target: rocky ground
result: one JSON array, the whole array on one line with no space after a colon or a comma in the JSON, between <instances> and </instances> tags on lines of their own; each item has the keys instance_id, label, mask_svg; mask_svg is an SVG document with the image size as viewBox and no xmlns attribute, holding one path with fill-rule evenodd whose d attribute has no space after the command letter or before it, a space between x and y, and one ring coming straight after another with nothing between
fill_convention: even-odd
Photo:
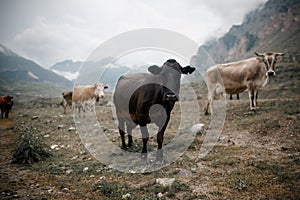
<instances>
[{"instance_id":1,"label":"rocky ground","mask_svg":"<svg viewBox=\"0 0 300 200\"><path fill-rule=\"evenodd\" d=\"M256 113L248 111L248 93L243 93L240 100L227 101L225 122L220 137L210 153L202 158L198 158L199 152L206 135L198 133L188 149L176 160L162 169L141 174L135 173L122 172L100 162L88 151L93 144L89 144L85 147L76 128L77 119L70 110L64 116L62 108L57 106L61 99L35 99L31 101L21 101L15 104L10 119L0 119L0 199L300 199L300 120L299 67L291 64L286 67L279 67L276 79L271 81L260 93L259 102L260 109ZM12 164L13 153L18 146L19 137L28 133L35 141L47 145L44 149L52 155L48 158L43 158L31 165L17 164ZM116 146L120 146L120 140L110 105L111 96L107 95L100 106L96 107L96 117L105 135ZM200 108L200 122L204 124L206 133L211 121L211 116L204 116L202 111L205 101L205 91L202 91L203 86L195 84L193 87L197 94L197 98ZM171 142L180 122L180 108L176 107L165 135L165 145ZM134 141L135 146L132 151L141 152L141 141L137 136ZM149 146L150 150L157 148L154 134L150 139ZM88 119L87 115L79 119Z\"/></svg>"}]
</instances>

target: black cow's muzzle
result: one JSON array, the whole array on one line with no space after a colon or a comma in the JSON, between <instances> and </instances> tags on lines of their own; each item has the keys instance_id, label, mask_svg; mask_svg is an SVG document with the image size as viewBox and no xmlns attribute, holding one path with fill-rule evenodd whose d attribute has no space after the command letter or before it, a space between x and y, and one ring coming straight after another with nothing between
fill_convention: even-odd
<instances>
[{"instance_id":1,"label":"black cow's muzzle","mask_svg":"<svg viewBox=\"0 0 300 200\"><path fill-rule=\"evenodd\" d=\"M166 94L165 95L165 100L169 102L173 102L178 101L178 100L177 96L173 93L168 93Z\"/></svg>"}]
</instances>

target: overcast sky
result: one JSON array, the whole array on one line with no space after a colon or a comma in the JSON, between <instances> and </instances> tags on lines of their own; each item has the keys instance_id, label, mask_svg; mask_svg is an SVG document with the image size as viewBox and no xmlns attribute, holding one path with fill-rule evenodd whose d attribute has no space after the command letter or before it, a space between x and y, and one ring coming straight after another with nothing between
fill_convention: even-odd
<instances>
[{"instance_id":1,"label":"overcast sky","mask_svg":"<svg viewBox=\"0 0 300 200\"><path fill-rule=\"evenodd\" d=\"M264 0L152 0L71 0L0 0L0 43L6 46L17 53L25 57L33 60L42 66L47 68L58 62L68 59L73 59L74 61L85 60L92 51L103 42L118 34L140 28L162 28L178 32L190 38L200 45L205 41L211 38L222 36L233 24L241 24L245 14L267 1Z\"/></svg>"}]
</instances>

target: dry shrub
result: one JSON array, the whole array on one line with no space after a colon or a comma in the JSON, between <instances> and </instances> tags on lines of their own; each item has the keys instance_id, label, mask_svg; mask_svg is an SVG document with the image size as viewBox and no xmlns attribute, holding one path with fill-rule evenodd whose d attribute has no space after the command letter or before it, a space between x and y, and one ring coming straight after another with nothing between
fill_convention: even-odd
<instances>
[{"instance_id":1,"label":"dry shrub","mask_svg":"<svg viewBox=\"0 0 300 200\"><path fill-rule=\"evenodd\" d=\"M16 146L14 150L12 161L12 163L19 164L26 164L31 165L36 162L43 160L51 156L51 155L48 150L50 148L45 144L43 143L39 140L34 138L31 133L30 129L28 130L24 133L20 135L16 142Z\"/></svg>"}]
</instances>

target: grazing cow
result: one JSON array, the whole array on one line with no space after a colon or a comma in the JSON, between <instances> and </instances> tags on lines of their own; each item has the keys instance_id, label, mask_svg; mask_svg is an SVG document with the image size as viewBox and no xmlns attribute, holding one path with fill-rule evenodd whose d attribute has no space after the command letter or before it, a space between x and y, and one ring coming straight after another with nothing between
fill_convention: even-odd
<instances>
[{"instance_id":1,"label":"grazing cow","mask_svg":"<svg viewBox=\"0 0 300 200\"><path fill-rule=\"evenodd\" d=\"M66 109L69 105L70 108L72 108L72 93L74 92L70 91L66 91L62 93L63 99L63 100L60 105L62 106L64 110L64 114L66 114Z\"/></svg>"},{"instance_id":2,"label":"grazing cow","mask_svg":"<svg viewBox=\"0 0 300 200\"><path fill-rule=\"evenodd\" d=\"M149 137L147 126L150 123L155 123L159 129L157 136L158 149L157 154L157 160L161 162L163 158L162 147L164 133L170 118L170 114L175 102L179 100L180 80L182 74L190 74L196 69L189 66L183 67L173 59L168 59L161 68L155 65L148 68L149 73L141 73L125 75L119 78L115 89L114 100L118 122L119 133L122 141L122 148L126 150L127 146L125 142L125 124L127 128L128 138L128 147L132 146L132 129L139 124L143 140L142 156L145 160L147 157L147 144Z\"/></svg>"},{"instance_id":3,"label":"grazing cow","mask_svg":"<svg viewBox=\"0 0 300 200\"><path fill-rule=\"evenodd\" d=\"M269 52L261 54L254 52L258 56L251 58L235 62L224 64L220 64L210 67L207 71L207 76L208 98L207 104L205 110L205 114L208 114L208 109L213 100L226 94L235 94L240 93L247 89L248 91L250 102L250 110L254 110L257 109L257 103L258 91L260 88L265 86L268 82L269 77L276 75L275 70L275 64L278 58L284 55L283 53L279 53ZM213 111L211 105L211 113Z\"/></svg>"},{"instance_id":4,"label":"grazing cow","mask_svg":"<svg viewBox=\"0 0 300 200\"><path fill-rule=\"evenodd\" d=\"M96 83L92 86L80 86L74 87L72 95L72 100L76 109L76 106L79 110L80 113L80 108L82 108L84 112L85 111L88 105L90 107L94 105L97 100L98 103L99 99L100 98L104 98L104 89L106 89L109 87L101 83Z\"/></svg>"},{"instance_id":5,"label":"grazing cow","mask_svg":"<svg viewBox=\"0 0 300 200\"><path fill-rule=\"evenodd\" d=\"M2 119L4 114L5 114L5 118L8 118L9 112L11 109L13 105L13 100L12 102L13 97L11 96L0 96L0 105L1 113L1 117Z\"/></svg>"}]
</instances>

